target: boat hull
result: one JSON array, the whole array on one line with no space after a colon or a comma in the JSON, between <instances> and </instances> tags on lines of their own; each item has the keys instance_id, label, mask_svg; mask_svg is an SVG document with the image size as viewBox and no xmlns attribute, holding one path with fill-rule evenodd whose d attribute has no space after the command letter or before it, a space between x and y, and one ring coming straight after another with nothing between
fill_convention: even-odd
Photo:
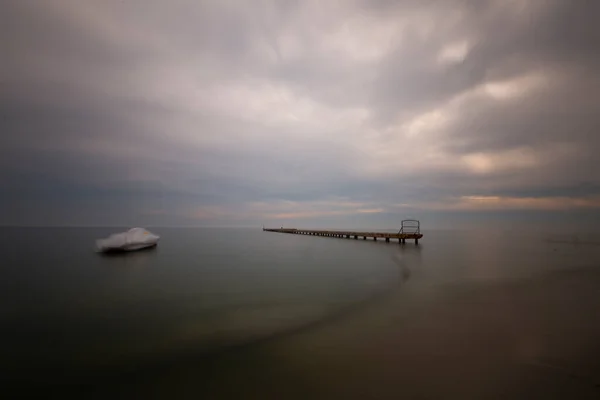
<instances>
[{"instance_id":1,"label":"boat hull","mask_svg":"<svg viewBox=\"0 0 600 400\"><path fill-rule=\"evenodd\" d=\"M122 248L121 247L107 248L99 249L98 251L102 253L128 253L132 252L149 250L154 249L157 247L158 243L152 243L154 244L138 245Z\"/></svg>"}]
</instances>

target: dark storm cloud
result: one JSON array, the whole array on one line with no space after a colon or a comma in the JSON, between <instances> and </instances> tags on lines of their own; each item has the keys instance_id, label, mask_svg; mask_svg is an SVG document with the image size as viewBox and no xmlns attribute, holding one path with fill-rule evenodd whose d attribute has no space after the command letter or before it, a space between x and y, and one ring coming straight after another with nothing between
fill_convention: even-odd
<instances>
[{"instance_id":1,"label":"dark storm cloud","mask_svg":"<svg viewBox=\"0 0 600 400\"><path fill-rule=\"evenodd\" d=\"M594 20L600 9L595 2L545 1L364 1L336 2L264 1L255 3L210 1L14 1L3 1L0 16L0 133L1 224L169 223L244 224L279 215L284 219L306 216L346 218L359 212L365 218L408 210L480 207L479 196L495 207L592 207L600 194L597 153L600 148L598 106L600 29Z\"/></svg>"}]
</instances>

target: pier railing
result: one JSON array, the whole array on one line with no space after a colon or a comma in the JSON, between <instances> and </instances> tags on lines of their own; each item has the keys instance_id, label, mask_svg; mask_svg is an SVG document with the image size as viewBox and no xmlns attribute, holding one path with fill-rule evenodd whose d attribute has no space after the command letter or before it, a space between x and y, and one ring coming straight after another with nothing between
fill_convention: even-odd
<instances>
[{"instance_id":1,"label":"pier railing","mask_svg":"<svg viewBox=\"0 0 600 400\"><path fill-rule=\"evenodd\" d=\"M420 222L417 220L411 219L401 220L401 227L398 233L415 234L420 234Z\"/></svg>"}]
</instances>

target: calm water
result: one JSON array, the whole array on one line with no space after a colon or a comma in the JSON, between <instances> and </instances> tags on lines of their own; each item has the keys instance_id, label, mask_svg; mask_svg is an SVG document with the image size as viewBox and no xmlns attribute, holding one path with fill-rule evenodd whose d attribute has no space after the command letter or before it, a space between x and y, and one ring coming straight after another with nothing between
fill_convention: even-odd
<instances>
[{"instance_id":1,"label":"calm water","mask_svg":"<svg viewBox=\"0 0 600 400\"><path fill-rule=\"evenodd\" d=\"M598 395L600 348L594 340L600 332L600 250L598 245L549 242L547 236L531 233L501 231L428 231L420 246L272 233L249 229L154 228L161 238L158 249L116 256L103 256L94 252L93 241L121 228L0 228L2 269L0 313L2 353L0 361L3 387L24 395L36 390L112 397L122 393L151 395L160 398L193 396L242 398L391 397L400 395L457 397L502 394L489 385L461 383L460 379L483 370L497 382L521 382L522 375L512 376L526 366L541 375L508 394L537 395L545 378L557 383L555 375L573 377L559 387L582 396ZM459 374L454 364L457 360L468 369ZM402 391L397 385L402 376L406 381ZM573 240L570 235L551 238Z\"/></svg>"}]
</instances>

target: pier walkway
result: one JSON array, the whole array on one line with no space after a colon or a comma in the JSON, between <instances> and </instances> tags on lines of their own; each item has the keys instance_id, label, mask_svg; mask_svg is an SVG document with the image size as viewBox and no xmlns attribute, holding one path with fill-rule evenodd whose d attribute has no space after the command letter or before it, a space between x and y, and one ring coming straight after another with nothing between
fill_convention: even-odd
<instances>
[{"instance_id":1,"label":"pier walkway","mask_svg":"<svg viewBox=\"0 0 600 400\"><path fill-rule=\"evenodd\" d=\"M416 245L423 236L420 231L420 223L416 220L402 220L402 227L397 233L377 232L349 231L300 229L292 228L263 228L263 231L284 233L304 235L308 235L357 239L362 238L363 240L370 239L377 240L378 238L385 239L386 242L390 242L390 239L398 239L399 243L406 243L406 239L414 240Z\"/></svg>"}]
</instances>

